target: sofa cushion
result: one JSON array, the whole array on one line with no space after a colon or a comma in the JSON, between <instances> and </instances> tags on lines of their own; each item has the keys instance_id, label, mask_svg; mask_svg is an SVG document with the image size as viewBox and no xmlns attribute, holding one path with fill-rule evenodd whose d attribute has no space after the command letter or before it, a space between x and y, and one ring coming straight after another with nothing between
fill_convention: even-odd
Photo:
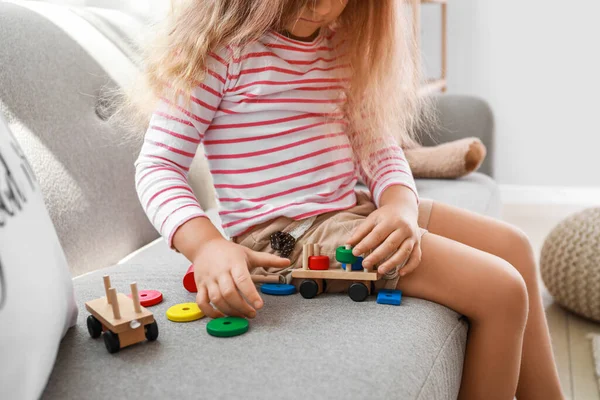
<instances>
[{"instance_id":1,"label":"sofa cushion","mask_svg":"<svg viewBox=\"0 0 600 400\"><path fill-rule=\"evenodd\" d=\"M183 289L182 278L189 264L184 257L168 249L163 240L158 240L120 265L75 278L74 283L81 314L76 328L69 331L64 340L52 375L43 398L48 399L81 398L91 399L124 398L134 392L136 398L196 398L217 399L240 398L335 398L358 399L370 398L455 399L459 388L467 329L466 324L457 313L437 304L413 298L404 298L401 306L378 305L373 296L363 303L355 303L344 295L323 295L311 300L303 299L299 294L283 297L263 296L266 306L250 324L250 332L238 337L225 339L209 336L206 331L207 318L189 323L175 323L166 320L165 311L173 304L195 301L195 296ZM86 331L84 302L104 295L102 274L110 274L112 285L120 291L126 291L130 282L137 281L139 288L160 290L165 298L162 303L149 309L154 313L160 332L157 342L146 342L128 347L113 355L108 353L101 339L91 339Z\"/></svg>"},{"instance_id":2,"label":"sofa cushion","mask_svg":"<svg viewBox=\"0 0 600 400\"><path fill-rule=\"evenodd\" d=\"M501 200L499 186L493 179L486 175L479 173L473 173L465 177L458 179L449 180L435 179L419 179L416 181L418 192L421 197L428 198L451 205L469 210L476 213L498 218L501 216Z\"/></svg>"},{"instance_id":3,"label":"sofa cushion","mask_svg":"<svg viewBox=\"0 0 600 400\"><path fill-rule=\"evenodd\" d=\"M69 326L75 324L76 310L70 273L55 230L44 205L40 188L28 162L0 115L0 399L31 399L39 397L51 372L61 338Z\"/></svg>"},{"instance_id":4,"label":"sofa cushion","mask_svg":"<svg viewBox=\"0 0 600 400\"><path fill-rule=\"evenodd\" d=\"M476 172L459 179L416 179L416 184L419 197L431 199L480 214L498 218L501 212L501 203L499 186L493 179L486 175ZM356 188L367 191L368 189L364 184L358 184Z\"/></svg>"}]
</instances>

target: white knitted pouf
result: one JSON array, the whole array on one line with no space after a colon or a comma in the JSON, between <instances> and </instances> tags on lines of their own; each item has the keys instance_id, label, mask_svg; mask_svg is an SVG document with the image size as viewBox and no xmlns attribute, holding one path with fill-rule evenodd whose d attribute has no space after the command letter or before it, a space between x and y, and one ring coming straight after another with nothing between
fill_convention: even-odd
<instances>
[{"instance_id":1,"label":"white knitted pouf","mask_svg":"<svg viewBox=\"0 0 600 400\"><path fill-rule=\"evenodd\" d=\"M585 317L595 320L600 322L600 208L592 208L570 216L556 226L546 239L541 254L540 266L542 278L549 291L557 302L566 308Z\"/></svg>"}]
</instances>

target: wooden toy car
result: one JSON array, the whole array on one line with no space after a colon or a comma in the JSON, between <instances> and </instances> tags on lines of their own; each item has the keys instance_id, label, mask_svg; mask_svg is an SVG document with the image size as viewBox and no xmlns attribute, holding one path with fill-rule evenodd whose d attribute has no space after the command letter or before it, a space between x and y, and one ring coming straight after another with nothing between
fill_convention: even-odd
<instances>
[{"instance_id":1,"label":"wooden toy car","mask_svg":"<svg viewBox=\"0 0 600 400\"><path fill-rule=\"evenodd\" d=\"M350 280L355 282L351 284L348 290L349 297L353 300L359 302L364 301L371 292L371 288L372 282L379 279L379 275L375 272L365 269L358 271L350 266L358 261L358 257L354 256L349 245L338 247L336 250L336 260L344 265L346 269L329 269L329 257L320 255L320 246L316 244L304 244L303 249L302 268L296 269L292 271L292 278L304 278L299 287L300 294L305 298L309 299L316 296L324 291L325 279L329 279Z\"/></svg>"},{"instance_id":2,"label":"wooden toy car","mask_svg":"<svg viewBox=\"0 0 600 400\"><path fill-rule=\"evenodd\" d=\"M97 338L102 334L108 353L117 353L120 349L144 340L153 341L158 337L158 327L152 313L140 305L140 301L136 282L130 284L132 294L131 298L122 293L116 293L116 289L111 287L109 275L103 277L106 296L85 303L86 308L91 314L87 319L88 330L92 338Z\"/></svg>"}]
</instances>

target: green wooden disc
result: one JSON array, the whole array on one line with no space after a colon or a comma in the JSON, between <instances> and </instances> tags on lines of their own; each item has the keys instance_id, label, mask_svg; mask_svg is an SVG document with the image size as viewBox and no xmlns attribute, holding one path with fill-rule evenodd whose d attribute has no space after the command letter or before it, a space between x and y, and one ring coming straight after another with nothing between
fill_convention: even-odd
<instances>
[{"instance_id":1,"label":"green wooden disc","mask_svg":"<svg viewBox=\"0 0 600 400\"><path fill-rule=\"evenodd\" d=\"M249 328L249 323L247 319L236 317L225 317L223 318L218 318L211 321L207 324L207 331L210 335L218 337L230 337L239 335L243 334L247 332Z\"/></svg>"},{"instance_id":2,"label":"green wooden disc","mask_svg":"<svg viewBox=\"0 0 600 400\"><path fill-rule=\"evenodd\" d=\"M346 249L345 246L341 246L336 249L336 260L341 263L350 264L356 263L357 257L352 254L352 249Z\"/></svg>"}]
</instances>

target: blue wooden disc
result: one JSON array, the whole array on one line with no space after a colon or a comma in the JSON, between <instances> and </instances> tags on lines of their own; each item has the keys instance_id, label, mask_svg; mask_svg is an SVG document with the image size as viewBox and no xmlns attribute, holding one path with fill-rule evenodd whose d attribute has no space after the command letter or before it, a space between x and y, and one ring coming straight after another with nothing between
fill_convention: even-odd
<instances>
[{"instance_id":1,"label":"blue wooden disc","mask_svg":"<svg viewBox=\"0 0 600 400\"><path fill-rule=\"evenodd\" d=\"M286 284L279 284L267 283L261 285L261 292L265 294L274 295L291 295L296 292L296 288L294 285Z\"/></svg>"}]
</instances>

